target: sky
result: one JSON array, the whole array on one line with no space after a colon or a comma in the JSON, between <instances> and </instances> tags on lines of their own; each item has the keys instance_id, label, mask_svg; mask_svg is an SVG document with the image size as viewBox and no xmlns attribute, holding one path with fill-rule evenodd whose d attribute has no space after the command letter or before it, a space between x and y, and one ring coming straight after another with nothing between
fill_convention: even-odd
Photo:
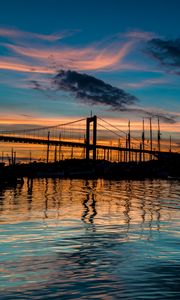
<instances>
[{"instance_id":1,"label":"sky","mask_svg":"<svg viewBox=\"0 0 180 300\"><path fill-rule=\"evenodd\" d=\"M8 0L1 3L0 18L0 126L4 124L34 124L58 124L60 120L87 117L92 113L104 118L125 122L130 119L132 123L137 124L144 118L152 116L154 121L158 115L165 132L172 132L177 139L180 132L180 18L180 0L174 0L135 0L110 0L94 0L88 1L74 0L30 0Z\"/></svg>"}]
</instances>

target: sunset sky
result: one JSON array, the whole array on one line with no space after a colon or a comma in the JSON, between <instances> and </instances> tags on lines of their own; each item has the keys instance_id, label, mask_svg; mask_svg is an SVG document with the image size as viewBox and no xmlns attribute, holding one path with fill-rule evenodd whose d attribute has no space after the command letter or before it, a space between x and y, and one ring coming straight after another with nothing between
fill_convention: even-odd
<instances>
[{"instance_id":1,"label":"sunset sky","mask_svg":"<svg viewBox=\"0 0 180 300\"><path fill-rule=\"evenodd\" d=\"M59 123L65 119L84 117L89 116L91 112L109 120L125 121L131 119L134 124L141 122L142 117L160 116L161 122L165 130L175 132L176 140L180 131L180 10L180 0L128 0L124 1L118 0L93 0L89 1L57 0L9 0L1 2L0 17L0 109L1 125L14 123L27 124L52 124ZM66 82L66 86L62 85L54 85L54 78L58 75L60 70L68 70L75 71L75 74L84 73L101 80L105 83L119 89L125 93L125 102L118 93L118 99L114 99L114 90L106 90L106 85L102 86L104 90L97 90L97 85L90 90L83 87L83 94L77 83L73 83L77 88L76 93L72 91L71 81ZM101 97L97 99L97 93L101 93ZM129 101L131 96L135 97L133 101ZM108 96L112 91L111 98Z\"/></svg>"}]
</instances>

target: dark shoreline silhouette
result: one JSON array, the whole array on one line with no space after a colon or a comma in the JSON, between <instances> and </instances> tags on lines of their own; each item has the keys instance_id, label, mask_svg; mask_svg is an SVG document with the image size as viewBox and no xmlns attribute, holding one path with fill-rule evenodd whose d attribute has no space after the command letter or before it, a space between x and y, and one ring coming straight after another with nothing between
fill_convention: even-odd
<instances>
[{"instance_id":1,"label":"dark shoreline silhouette","mask_svg":"<svg viewBox=\"0 0 180 300\"><path fill-rule=\"evenodd\" d=\"M142 162L111 162L104 160L98 160L94 161L90 159L88 160L84 159L71 159L50 163L34 162L26 164L15 164L7 166L1 163L0 166L0 179L1 185L8 183L14 183L18 181L22 181L23 177L34 178L49 178L70 178L93 179L99 178L112 179L133 179L160 178L169 179L173 178L180 179L180 154L169 156L169 158L163 157L158 160L154 160Z\"/></svg>"}]
</instances>

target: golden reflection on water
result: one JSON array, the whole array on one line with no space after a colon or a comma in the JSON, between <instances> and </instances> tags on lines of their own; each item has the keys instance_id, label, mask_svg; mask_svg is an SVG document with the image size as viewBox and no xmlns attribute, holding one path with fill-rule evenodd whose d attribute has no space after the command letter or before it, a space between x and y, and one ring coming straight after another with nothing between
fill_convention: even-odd
<instances>
[{"instance_id":1,"label":"golden reflection on water","mask_svg":"<svg viewBox=\"0 0 180 300\"><path fill-rule=\"evenodd\" d=\"M36 179L27 181L22 185L18 185L13 188L0 189L0 211L1 223L8 223L46 219L67 220L80 220L86 224L103 225L126 225L127 231L132 224L138 224L142 232L144 224L148 225L150 231L154 229L160 230L160 223L172 218L178 220L177 202L173 202L173 197L177 199L177 193L180 193L177 189L178 185L176 181L149 180L143 181L111 181L100 179L96 180L60 179Z\"/></svg>"},{"instance_id":2,"label":"golden reflection on water","mask_svg":"<svg viewBox=\"0 0 180 300\"><path fill-rule=\"evenodd\" d=\"M179 287L177 279L179 272L178 234L179 216L179 205L180 187L178 181L156 180L134 181L111 181L105 180L35 179L30 181L26 180L24 184L0 189L0 209L1 275L0 285L1 291L0 299L131 299L177 299Z\"/></svg>"}]
</instances>

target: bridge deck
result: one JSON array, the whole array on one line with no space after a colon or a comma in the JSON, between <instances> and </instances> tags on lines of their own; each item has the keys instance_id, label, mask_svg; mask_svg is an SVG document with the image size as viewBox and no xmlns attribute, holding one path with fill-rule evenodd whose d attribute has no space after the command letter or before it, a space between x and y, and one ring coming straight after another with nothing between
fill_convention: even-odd
<instances>
[{"instance_id":1,"label":"bridge deck","mask_svg":"<svg viewBox=\"0 0 180 300\"><path fill-rule=\"evenodd\" d=\"M71 147L86 148L86 143L81 142L77 142L58 140L51 140L38 138L34 138L16 137L10 136L0 135L0 141L7 142L21 143L34 144L48 145L60 146ZM153 151L146 149L145 150L139 149L135 149L131 148L131 149L123 147L114 146L106 145L101 145L97 144L96 147L96 149L112 150L123 151L138 153L142 153L151 154L157 156L159 152L153 150ZM89 145L89 150L93 149L93 145ZM161 153L168 153L170 152L165 152L161 151Z\"/></svg>"}]
</instances>

